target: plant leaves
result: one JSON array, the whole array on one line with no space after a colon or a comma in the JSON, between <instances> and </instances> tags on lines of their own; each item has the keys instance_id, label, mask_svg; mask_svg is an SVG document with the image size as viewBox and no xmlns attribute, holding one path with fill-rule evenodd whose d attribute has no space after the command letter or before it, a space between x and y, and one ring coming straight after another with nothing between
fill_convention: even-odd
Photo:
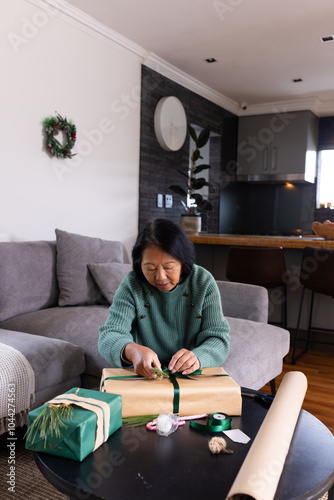
<instances>
[{"instance_id":1,"label":"plant leaves","mask_svg":"<svg viewBox=\"0 0 334 500\"><path fill-rule=\"evenodd\" d=\"M136 427L144 425L157 418L158 418L159 414L154 414L150 415L138 416L130 417L126 417L122 418L122 423L129 427Z\"/></svg>"},{"instance_id":2,"label":"plant leaves","mask_svg":"<svg viewBox=\"0 0 334 500\"><path fill-rule=\"evenodd\" d=\"M203 204L201 204L199 208L202 210L212 210L213 208L214 207L210 204L208 200L203 200Z\"/></svg>"},{"instance_id":3,"label":"plant leaves","mask_svg":"<svg viewBox=\"0 0 334 500\"><path fill-rule=\"evenodd\" d=\"M211 186L206 180L205 178L201 177L199 178L193 178L192 181L192 188L196 190L200 189L205 186Z\"/></svg>"},{"instance_id":4,"label":"plant leaves","mask_svg":"<svg viewBox=\"0 0 334 500\"><path fill-rule=\"evenodd\" d=\"M194 174L196 174L202 171L203 170L205 170L211 168L211 166L207 164L202 164L197 166L196 166L194 170Z\"/></svg>"},{"instance_id":5,"label":"plant leaves","mask_svg":"<svg viewBox=\"0 0 334 500\"><path fill-rule=\"evenodd\" d=\"M207 210L212 210L212 205L199 194L193 194L193 197L196 201L197 209L202 213Z\"/></svg>"},{"instance_id":6,"label":"plant leaves","mask_svg":"<svg viewBox=\"0 0 334 500\"><path fill-rule=\"evenodd\" d=\"M195 162L200 158L202 158L200 154L200 153L199 149L197 149L193 151L192 157L192 161Z\"/></svg>"},{"instance_id":7,"label":"plant leaves","mask_svg":"<svg viewBox=\"0 0 334 500\"><path fill-rule=\"evenodd\" d=\"M213 208L211 204L205 200L203 201L207 202L202 205L197 205L197 209L199 213L205 214L206 211L211 211Z\"/></svg>"},{"instance_id":8,"label":"plant leaves","mask_svg":"<svg viewBox=\"0 0 334 500\"><path fill-rule=\"evenodd\" d=\"M202 148L208 141L210 137L210 127L208 126L204 128L199 135L199 136L196 143L197 148Z\"/></svg>"},{"instance_id":9,"label":"plant leaves","mask_svg":"<svg viewBox=\"0 0 334 500\"><path fill-rule=\"evenodd\" d=\"M157 380L160 380L164 378L169 378L169 374L162 370L152 366L153 367L151 367L153 371L157 376Z\"/></svg>"},{"instance_id":10,"label":"plant leaves","mask_svg":"<svg viewBox=\"0 0 334 500\"><path fill-rule=\"evenodd\" d=\"M189 177L188 173L183 172L179 170L178 171L179 173L188 179Z\"/></svg>"},{"instance_id":11,"label":"plant leaves","mask_svg":"<svg viewBox=\"0 0 334 500\"><path fill-rule=\"evenodd\" d=\"M200 203L204 200L203 199L202 195L195 193L194 194L193 192L192 197L195 201L196 203Z\"/></svg>"},{"instance_id":12,"label":"plant leaves","mask_svg":"<svg viewBox=\"0 0 334 500\"><path fill-rule=\"evenodd\" d=\"M53 436L54 433L57 438L62 438L62 429L66 430L68 426L64 422L64 420L73 420L73 408L71 404L67 405L62 403L60 404L50 404L44 408L29 427L24 437L27 437L33 444L37 435L44 440L44 446L45 448L48 436Z\"/></svg>"},{"instance_id":13,"label":"plant leaves","mask_svg":"<svg viewBox=\"0 0 334 500\"><path fill-rule=\"evenodd\" d=\"M205 186L212 187L212 186L204 177L196 178L195 175L212 167L208 164L202 163L196 166L195 162L202 158L200 149L207 143L210 137L210 127L208 126L203 129L198 136L195 129L190 125L188 125L188 131L196 146L191 155L192 164L192 168L185 173L184 171L178 170L179 175L180 174L188 180L188 186L184 189L183 187L176 185L169 186L170 190L179 195L187 198L187 193L191 194L191 198L194 200L198 207L198 211L204 213L205 210L212 210L212 205L199 194L192 192L200 189ZM194 206L188 208L187 203L181 200L183 207L190 213L191 210L197 208Z\"/></svg>"},{"instance_id":14,"label":"plant leaves","mask_svg":"<svg viewBox=\"0 0 334 500\"><path fill-rule=\"evenodd\" d=\"M176 185L171 185L173 186L169 186L168 190L169 189L175 193L180 195L183 196L187 196L187 194L185 190L181 187Z\"/></svg>"},{"instance_id":15,"label":"plant leaves","mask_svg":"<svg viewBox=\"0 0 334 500\"><path fill-rule=\"evenodd\" d=\"M189 124L188 129L189 133L191 137L195 143L196 145L197 143L197 135L195 129L190 125Z\"/></svg>"}]
</instances>

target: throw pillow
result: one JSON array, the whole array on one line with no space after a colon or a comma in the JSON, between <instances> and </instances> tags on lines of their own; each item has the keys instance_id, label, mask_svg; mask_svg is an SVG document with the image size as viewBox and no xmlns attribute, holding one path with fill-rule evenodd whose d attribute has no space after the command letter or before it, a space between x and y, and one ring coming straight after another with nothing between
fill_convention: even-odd
<instances>
[{"instance_id":1,"label":"throw pillow","mask_svg":"<svg viewBox=\"0 0 334 500\"><path fill-rule=\"evenodd\" d=\"M59 289L60 290L58 302L59 306L89 305L96 304L105 304L106 302L90 273L87 266L89 262L102 263L118 262L122 264L123 258L123 254L122 243L115 241L110 241L97 238L79 235L56 229L57 251L57 274Z\"/></svg>"},{"instance_id":2,"label":"throw pillow","mask_svg":"<svg viewBox=\"0 0 334 500\"><path fill-rule=\"evenodd\" d=\"M115 293L121 282L124 279L128 272L132 270L132 264L110 263L108 264L88 264L88 267L95 281L103 295L109 304L111 304L113 300Z\"/></svg>"},{"instance_id":3,"label":"throw pillow","mask_svg":"<svg viewBox=\"0 0 334 500\"><path fill-rule=\"evenodd\" d=\"M56 306L58 303L58 297L59 293L56 275L56 246L54 242L43 241L21 242L4 242L0 243L0 268L1 272L0 293L0 321L4 321L15 316L38 310Z\"/></svg>"}]
</instances>

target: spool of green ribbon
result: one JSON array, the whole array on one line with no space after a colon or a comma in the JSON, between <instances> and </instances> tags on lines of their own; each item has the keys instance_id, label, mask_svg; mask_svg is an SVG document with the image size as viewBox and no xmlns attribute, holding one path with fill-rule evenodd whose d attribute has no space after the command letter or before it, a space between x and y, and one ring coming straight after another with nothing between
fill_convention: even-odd
<instances>
[{"instance_id":1,"label":"spool of green ribbon","mask_svg":"<svg viewBox=\"0 0 334 500\"><path fill-rule=\"evenodd\" d=\"M232 419L226 413L214 412L216 413L209 414L207 418L207 424L202 424L197 422L193 420L190 421L190 427L198 430L210 432L221 432L230 429L232 425Z\"/></svg>"}]
</instances>

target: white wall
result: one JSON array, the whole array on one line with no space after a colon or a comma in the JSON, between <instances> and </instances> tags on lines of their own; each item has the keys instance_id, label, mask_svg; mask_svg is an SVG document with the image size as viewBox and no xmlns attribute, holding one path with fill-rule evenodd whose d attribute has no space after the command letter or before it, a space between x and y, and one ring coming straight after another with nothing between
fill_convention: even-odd
<instances>
[{"instance_id":1,"label":"white wall","mask_svg":"<svg viewBox=\"0 0 334 500\"><path fill-rule=\"evenodd\" d=\"M0 234L7 233L10 240L54 239L54 228L92 236L120 240L124 243L127 260L137 232L138 210L140 100L141 63L139 58L104 43L51 14L22 0L0 0L1 10L0 34L1 38L0 123ZM77 141L73 149L78 155L71 160L59 160L46 153L42 121L48 116L54 116L56 111L74 122L77 127Z\"/></svg>"}]
</instances>

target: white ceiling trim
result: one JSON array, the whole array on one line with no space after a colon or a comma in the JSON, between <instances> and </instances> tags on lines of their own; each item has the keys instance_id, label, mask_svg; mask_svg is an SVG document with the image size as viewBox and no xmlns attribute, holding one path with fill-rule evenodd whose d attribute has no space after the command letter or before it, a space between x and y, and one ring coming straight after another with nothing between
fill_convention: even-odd
<instances>
[{"instance_id":1,"label":"white ceiling trim","mask_svg":"<svg viewBox=\"0 0 334 500\"><path fill-rule=\"evenodd\" d=\"M323 109L324 103L317 97L307 97L293 100L272 102L253 105L249 105L246 109L242 110L239 109L239 116L244 116L258 114L269 114L279 112L279 113L286 112L309 110L318 116Z\"/></svg>"},{"instance_id":2,"label":"white ceiling trim","mask_svg":"<svg viewBox=\"0 0 334 500\"><path fill-rule=\"evenodd\" d=\"M143 62L144 65L154 70L190 90L233 113L238 114L239 106L236 102L216 91L167 62L153 53L150 53Z\"/></svg>"},{"instance_id":3,"label":"white ceiling trim","mask_svg":"<svg viewBox=\"0 0 334 500\"><path fill-rule=\"evenodd\" d=\"M94 37L107 44L125 52L139 59L141 63L167 77L179 84L231 112L239 116L274 113L276 111L295 111L308 109L318 116L333 110L334 113L334 103L323 102L317 97L286 101L262 103L262 104L251 105L244 110L242 110L237 102L232 100L220 93L216 91L152 53L150 53L137 44L96 20L82 11L63 0L26 0L26 1L71 24Z\"/></svg>"},{"instance_id":4,"label":"white ceiling trim","mask_svg":"<svg viewBox=\"0 0 334 500\"><path fill-rule=\"evenodd\" d=\"M92 17L63 0L25 0L28 2L50 13L50 15L59 17L61 19L66 21L103 42L122 50L133 55L142 61L147 55L147 51L140 46L110 28L99 22Z\"/></svg>"},{"instance_id":5,"label":"white ceiling trim","mask_svg":"<svg viewBox=\"0 0 334 500\"><path fill-rule=\"evenodd\" d=\"M154 54L147 51L137 44L96 20L82 11L63 0L25 0L30 3L48 12L53 16L56 16L68 22L89 34L96 37L103 42L118 48L139 58L142 63L183 86L233 113L238 114L238 104L185 73Z\"/></svg>"}]
</instances>

